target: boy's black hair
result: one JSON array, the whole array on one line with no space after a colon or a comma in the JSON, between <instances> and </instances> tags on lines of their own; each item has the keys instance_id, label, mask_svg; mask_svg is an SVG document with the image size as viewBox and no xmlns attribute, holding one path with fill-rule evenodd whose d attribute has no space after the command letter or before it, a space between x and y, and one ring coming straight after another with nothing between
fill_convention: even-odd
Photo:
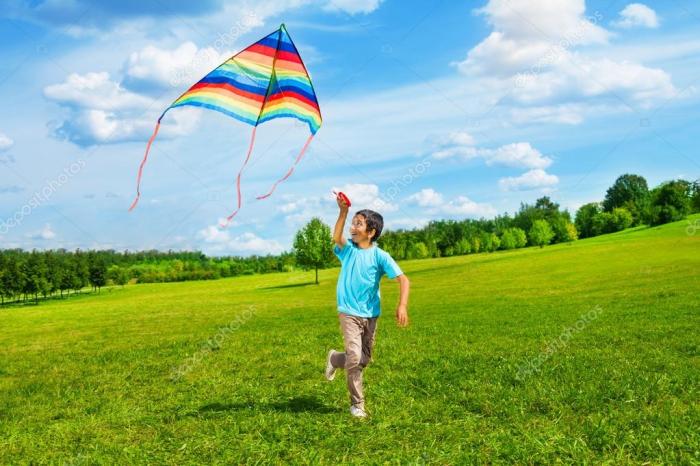
<instances>
[{"instance_id":1,"label":"boy's black hair","mask_svg":"<svg viewBox=\"0 0 700 466\"><path fill-rule=\"evenodd\" d=\"M374 211L368 209L364 209L359 211L354 215L362 215L365 219L366 226L366 230L369 234L370 231L375 230L375 235L371 238L371 242L376 242L380 236L382 232L383 228L383 217L378 213Z\"/></svg>"}]
</instances>

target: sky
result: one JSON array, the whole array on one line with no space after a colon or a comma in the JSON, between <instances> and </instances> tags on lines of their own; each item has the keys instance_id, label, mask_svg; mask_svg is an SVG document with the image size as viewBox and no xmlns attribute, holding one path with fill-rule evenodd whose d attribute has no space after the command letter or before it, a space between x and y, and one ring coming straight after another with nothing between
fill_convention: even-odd
<instances>
[{"instance_id":1,"label":"sky","mask_svg":"<svg viewBox=\"0 0 700 466\"><path fill-rule=\"evenodd\" d=\"M700 160L694 135L700 134L700 3L689 0L658 1L510 0L452 1L345 0L169 1L8 0L0 13L0 102L0 248L49 249L200 250L210 255L276 254L290 249L296 232L315 215L332 227L338 215L332 189L345 191L357 209L370 208L384 215L386 229L415 228L435 219L491 218L547 195L573 214L581 204L602 200L606 190L621 173L644 175L651 187L670 179L700 179ZM127 212L135 194L137 169L158 116L187 88L230 56L278 28L284 22L311 75L324 120L321 128L292 176L268 200L255 200L287 171L309 134L308 127L292 119L277 119L258 127L256 146L242 178L243 206L228 228L220 224L236 207L235 177L245 157L252 127L216 112L186 106L168 111L145 168L138 208Z\"/></svg>"}]
</instances>

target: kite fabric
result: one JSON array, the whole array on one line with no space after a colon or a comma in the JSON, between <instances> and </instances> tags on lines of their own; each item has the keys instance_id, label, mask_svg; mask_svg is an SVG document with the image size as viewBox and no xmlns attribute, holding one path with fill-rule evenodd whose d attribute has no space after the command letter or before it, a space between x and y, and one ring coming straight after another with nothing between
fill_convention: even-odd
<instances>
[{"instance_id":1,"label":"kite fabric","mask_svg":"<svg viewBox=\"0 0 700 466\"><path fill-rule=\"evenodd\" d=\"M167 111L173 108L189 105L218 111L253 126L248 152L236 179L237 199L237 209L227 218L228 222L236 215L241 206L241 195L240 182L242 172L249 160L254 146L255 134L258 125L276 118L291 117L307 123L311 134L286 174L275 182L268 192L256 199L264 199L270 196L279 184L290 176L301 159L322 122L320 110L311 80L296 47L283 24L279 29L233 56L192 86L166 109L158 119L154 132L148 142L145 154L138 171L136 197L129 210L136 206L140 197L140 184L143 170L152 144L159 130L161 121Z\"/></svg>"}]
</instances>

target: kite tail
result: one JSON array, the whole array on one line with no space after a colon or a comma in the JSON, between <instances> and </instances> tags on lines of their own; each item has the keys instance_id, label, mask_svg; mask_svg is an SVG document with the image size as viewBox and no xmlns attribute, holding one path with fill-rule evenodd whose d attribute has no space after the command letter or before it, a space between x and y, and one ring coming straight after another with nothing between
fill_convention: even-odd
<instances>
[{"instance_id":1,"label":"kite tail","mask_svg":"<svg viewBox=\"0 0 700 466\"><path fill-rule=\"evenodd\" d=\"M159 117L157 124L151 137L148 142L144 157L139 167L137 178L137 192L136 197L133 202L129 209L130 212L135 208L139 200L140 196L140 184L142 176L143 169L146 163L151 146L159 130L160 126L160 119Z\"/></svg>"},{"instance_id":2,"label":"kite tail","mask_svg":"<svg viewBox=\"0 0 700 466\"><path fill-rule=\"evenodd\" d=\"M237 197L237 207L235 211L226 218L226 223L221 227L224 227L228 225L241 208L241 193L240 182L242 173L250 158L254 145L255 137L257 126L254 126L251 137L249 148L244 162L240 169L236 179Z\"/></svg>"},{"instance_id":3,"label":"kite tail","mask_svg":"<svg viewBox=\"0 0 700 466\"><path fill-rule=\"evenodd\" d=\"M287 179L293 172L297 164L301 160L313 138L315 134L311 134L304 145L293 164L288 171L283 177L276 181L268 193L264 195L259 196L255 199L261 200L266 198L270 196L274 191L279 183L280 183Z\"/></svg>"}]
</instances>

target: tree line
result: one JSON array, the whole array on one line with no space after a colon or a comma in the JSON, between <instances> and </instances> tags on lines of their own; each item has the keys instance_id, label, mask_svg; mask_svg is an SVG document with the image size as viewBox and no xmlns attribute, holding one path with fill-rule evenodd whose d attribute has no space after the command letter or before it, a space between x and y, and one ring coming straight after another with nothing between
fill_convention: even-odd
<instances>
[{"instance_id":1,"label":"tree line","mask_svg":"<svg viewBox=\"0 0 700 466\"><path fill-rule=\"evenodd\" d=\"M690 213L700 212L700 181L673 180L649 189L645 179L640 175L624 174L608 189L602 201L585 204L578 209L573 220L568 211L545 195L532 204L521 203L519 210L511 216L507 213L491 219L436 220L421 229L384 231L377 242L397 260L445 257L567 242L613 232L640 225L657 225L682 219ZM62 249L45 251L0 250L0 302L23 301L77 293L89 286L97 292L105 285L123 286L128 283L166 282L215 279L243 275L291 271L297 268L315 269L318 283L318 269L338 266L333 254L330 227L315 217L295 235L292 251L276 255L241 257L208 257L201 252L169 251L118 252L111 250L70 252Z\"/></svg>"},{"instance_id":2,"label":"tree line","mask_svg":"<svg viewBox=\"0 0 700 466\"><path fill-rule=\"evenodd\" d=\"M289 252L274 256L228 257L208 257L201 252L173 251L163 252L154 250L138 252L118 252L111 250L70 252L65 250L27 251L13 249L0 251L0 303L32 300L37 303L40 298L57 297L80 292L88 286L97 292L106 284L123 286L128 283L142 283L216 279L226 277L264 273L290 271L294 266L294 256Z\"/></svg>"}]
</instances>

